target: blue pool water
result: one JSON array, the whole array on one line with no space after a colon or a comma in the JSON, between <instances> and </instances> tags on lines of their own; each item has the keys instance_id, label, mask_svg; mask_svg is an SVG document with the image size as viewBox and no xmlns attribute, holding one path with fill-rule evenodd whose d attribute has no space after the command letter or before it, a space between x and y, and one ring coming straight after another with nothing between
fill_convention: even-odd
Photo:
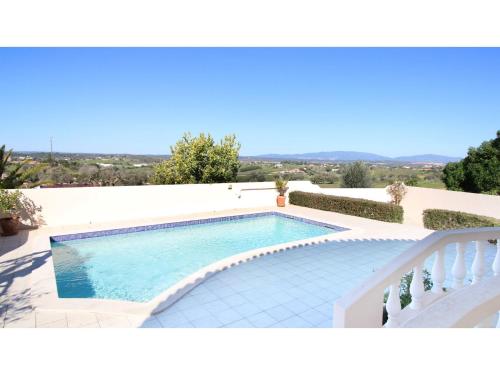
<instances>
[{"instance_id":1,"label":"blue pool water","mask_svg":"<svg viewBox=\"0 0 500 375\"><path fill-rule=\"evenodd\" d=\"M232 255L254 249L329 234L340 229L310 223L272 214L253 217L237 218L227 221L222 221L129 233L51 242L59 298L91 298L114 299L144 302L151 299L180 280L205 266Z\"/></svg>"}]
</instances>

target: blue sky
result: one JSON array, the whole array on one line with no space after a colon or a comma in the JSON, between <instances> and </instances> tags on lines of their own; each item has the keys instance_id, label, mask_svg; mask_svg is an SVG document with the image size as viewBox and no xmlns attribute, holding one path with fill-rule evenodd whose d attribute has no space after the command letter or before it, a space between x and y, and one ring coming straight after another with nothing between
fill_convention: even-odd
<instances>
[{"instance_id":1,"label":"blue sky","mask_svg":"<svg viewBox=\"0 0 500 375\"><path fill-rule=\"evenodd\" d=\"M196 134L203 131L218 137L234 132L242 144L241 155L253 155L267 153L295 153L338 150L371 152L391 156L433 153L455 156L464 156L468 147L492 138L500 127L500 49L354 48L159 48L21 49L0 48L0 143L16 150L48 150L50 136L54 138L55 151L154 154L168 154L169 148L186 130Z\"/></svg>"}]
</instances>

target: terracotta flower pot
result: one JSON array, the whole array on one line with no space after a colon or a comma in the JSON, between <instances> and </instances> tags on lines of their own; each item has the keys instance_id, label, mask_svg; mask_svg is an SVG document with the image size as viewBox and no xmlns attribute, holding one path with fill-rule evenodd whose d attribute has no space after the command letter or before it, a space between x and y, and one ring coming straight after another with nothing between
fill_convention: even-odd
<instances>
[{"instance_id":1,"label":"terracotta flower pot","mask_svg":"<svg viewBox=\"0 0 500 375\"><path fill-rule=\"evenodd\" d=\"M19 220L16 218L8 217L10 218L1 218L0 221L0 225L2 229L2 236L9 236L16 235L19 231Z\"/></svg>"},{"instance_id":2,"label":"terracotta flower pot","mask_svg":"<svg viewBox=\"0 0 500 375\"><path fill-rule=\"evenodd\" d=\"M280 207L285 207L285 205L286 197L284 196L279 195L277 198L277 206Z\"/></svg>"}]
</instances>

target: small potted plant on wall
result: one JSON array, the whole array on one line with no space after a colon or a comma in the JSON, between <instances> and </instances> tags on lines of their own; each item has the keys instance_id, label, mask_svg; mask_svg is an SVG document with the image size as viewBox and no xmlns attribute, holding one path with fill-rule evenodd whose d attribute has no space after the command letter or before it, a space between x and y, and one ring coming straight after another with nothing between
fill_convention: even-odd
<instances>
[{"instance_id":1,"label":"small potted plant on wall","mask_svg":"<svg viewBox=\"0 0 500 375\"><path fill-rule=\"evenodd\" d=\"M2 231L2 236L9 236L17 234L19 230L19 210L21 205L20 200L22 194L20 191L16 191L10 192L4 189L0 189L0 224Z\"/></svg>"},{"instance_id":2,"label":"small potted plant on wall","mask_svg":"<svg viewBox=\"0 0 500 375\"><path fill-rule=\"evenodd\" d=\"M280 177L275 182L276 189L278 190L279 194L277 198L277 206L280 207L284 207L285 205L286 197L285 199L285 194L288 189L287 185L288 181Z\"/></svg>"}]
</instances>

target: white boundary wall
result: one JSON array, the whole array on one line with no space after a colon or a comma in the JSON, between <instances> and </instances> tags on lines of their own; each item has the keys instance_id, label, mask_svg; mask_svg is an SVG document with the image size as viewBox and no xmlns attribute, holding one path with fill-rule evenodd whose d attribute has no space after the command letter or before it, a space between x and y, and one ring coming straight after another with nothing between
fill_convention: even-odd
<instances>
[{"instance_id":1,"label":"white boundary wall","mask_svg":"<svg viewBox=\"0 0 500 375\"><path fill-rule=\"evenodd\" d=\"M214 212L242 208L250 208L275 206L277 193L274 182L256 183L165 185L128 186L110 187L87 187L32 189L22 189L23 194L42 207L42 217L45 224L53 226L96 223L171 216L205 212ZM319 192L320 188L307 181L291 181L289 185L289 191L297 190L313 192Z\"/></svg>"},{"instance_id":2,"label":"white boundary wall","mask_svg":"<svg viewBox=\"0 0 500 375\"><path fill-rule=\"evenodd\" d=\"M408 192L402 202L405 213L405 223L409 224L422 225L422 214L423 210L430 208L442 209L467 212L474 214L488 216L500 219L500 196L450 191L444 190L426 188L408 187Z\"/></svg>"},{"instance_id":3,"label":"white boundary wall","mask_svg":"<svg viewBox=\"0 0 500 375\"><path fill-rule=\"evenodd\" d=\"M347 197L367 199L370 200L382 202L390 202L391 198L384 188L322 188L320 192L324 194L331 195Z\"/></svg>"},{"instance_id":4,"label":"white boundary wall","mask_svg":"<svg viewBox=\"0 0 500 375\"><path fill-rule=\"evenodd\" d=\"M42 207L43 219L48 226L62 225L85 224L171 216L245 208L267 207L276 205L277 192L274 188L274 181L254 183L172 185L160 185L104 187L29 189L22 189L23 194ZM405 224L423 226L422 211L428 208L436 208L460 211L500 218L500 197L481 194L476 194L424 188L408 187L408 193L402 203L405 213ZM333 189L322 188L307 181L290 181L289 191L296 190L388 202L390 198L384 188L350 189L345 188Z\"/></svg>"}]
</instances>

